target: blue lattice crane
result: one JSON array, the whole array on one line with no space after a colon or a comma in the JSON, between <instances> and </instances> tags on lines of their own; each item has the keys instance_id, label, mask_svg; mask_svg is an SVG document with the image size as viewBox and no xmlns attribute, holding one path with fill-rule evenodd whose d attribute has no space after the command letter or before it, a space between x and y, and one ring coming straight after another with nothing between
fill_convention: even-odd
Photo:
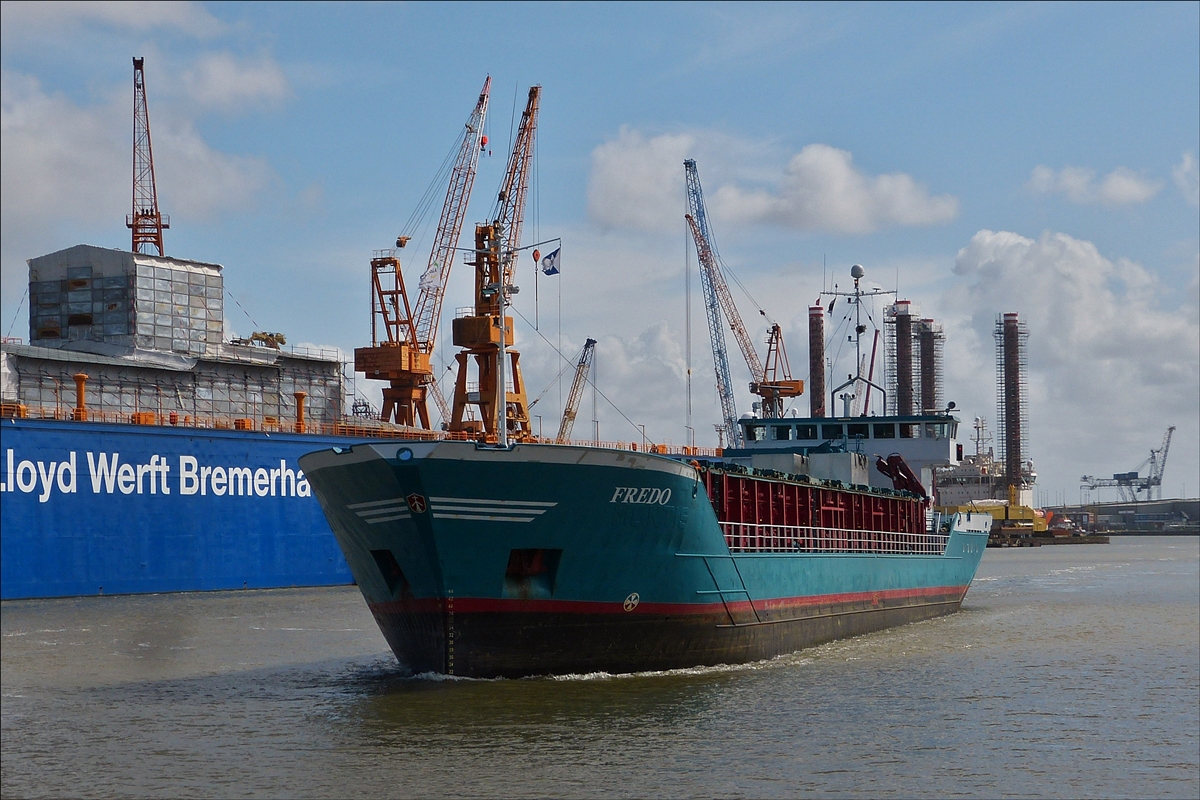
<instances>
[{"instance_id":1,"label":"blue lattice crane","mask_svg":"<svg viewBox=\"0 0 1200 800\"><path fill-rule=\"evenodd\" d=\"M712 267L716 267L716 252L709 230L704 200L695 160L689 159L684 161L689 212L687 218L696 245L698 259L701 265L700 273L714 362L718 393L721 403L726 442L729 447L738 447L742 444L741 440L723 327L721 319L720 303L712 277Z\"/></svg>"}]
</instances>

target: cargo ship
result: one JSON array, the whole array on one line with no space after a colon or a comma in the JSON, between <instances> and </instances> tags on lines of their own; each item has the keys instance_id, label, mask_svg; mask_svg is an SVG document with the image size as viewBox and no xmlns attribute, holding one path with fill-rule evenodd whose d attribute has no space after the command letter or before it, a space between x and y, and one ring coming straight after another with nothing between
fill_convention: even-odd
<instances>
[{"instance_id":1,"label":"cargo ship","mask_svg":"<svg viewBox=\"0 0 1200 800\"><path fill-rule=\"evenodd\" d=\"M780 325L771 325L764 366L731 299L709 231L695 161L684 162L689 192L688 224L697 248L727 446L707 453L693 447L578 445L567 441L586 371L586 346L553 444L533 436L508 309L520 236L520 210L539 95L532 88L493 220L476 226L475 304L454 321L454 344L461 347L450 434L471 435L476 441L372 442L308 453L299 460L369 607L404 670L486 678L593 672L619 673L750 662L821 642L951 613L960 607L987 543L992 517L969 510L945 516L930 509L937 469L958 463L962 456L952 402L940 407L937 335L917 372L908 351L935 327L913 322L909 303L890 303L889 350L899 353L889 389L875 382L874 361L862 370L863 305L886 293L859 285L865 270L853 266L854 291L829 290L830 304L810 308L810 416L787 413L805 385L791 377ZM857 374L828 394L844 403L842 416L826 415L824 318L840 298L852 308ZM751 372L754 412L737 418L724 341L724 323L735 333ZM913 377L924 372L921 405L915 407ZM870 416L872 390L885 413Z\"/></svg>"},{"instance_id":2,"label":"cargo ship","mask_svg":"<svg viewBox=\"0 0 1200 800\"><path fill-rule=\"evenodd\" d=\"M402 666L411 671L482 677L657 670L760 660L825 641L951 613L960 607L986 544L992 520L985 514L934 515L927 524L924 502L914 494L744 467L717 460L684 459L607 448L528 444L500 448L467 442L389 442L316 452L300 459L370 609Z\"/></svg>"}]
</instances>

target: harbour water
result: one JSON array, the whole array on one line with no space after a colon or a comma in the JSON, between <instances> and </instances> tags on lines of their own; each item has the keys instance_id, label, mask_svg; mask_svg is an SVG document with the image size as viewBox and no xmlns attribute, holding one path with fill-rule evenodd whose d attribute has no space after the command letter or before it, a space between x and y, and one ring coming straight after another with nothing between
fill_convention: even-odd
<instances>
[{"instance_id":1,"label":"harbour water","mask_svg":"<svg viewBox=\"0 0 1200 800\"><path fill-rule=\"evenodd\" d=\"M653 674L482 681L401 676L361 597L353 587L4 602L2 610L0 787L4 797L243 796L497 796L1200 797L1200 538L1130 538L1106 546L989 550L960 614L828 645L754 665Z\"/></svg>"}]
</instances>

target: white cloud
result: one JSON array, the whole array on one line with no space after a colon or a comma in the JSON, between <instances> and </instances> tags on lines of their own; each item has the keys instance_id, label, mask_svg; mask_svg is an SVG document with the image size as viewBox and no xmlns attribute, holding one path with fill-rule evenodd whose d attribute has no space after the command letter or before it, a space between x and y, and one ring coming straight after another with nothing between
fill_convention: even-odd
<instances>
[{"instance_id":1,"label":"white cloud","mask_svg":"<svg viewBox=\"0 0 1200 800\"><path fill-rule=\"evenodd\" d=\"M907 173L896 173L868 176L855 167L851 153L823 144L812 144L805 147L790 160L777 191L745 191L733 185L722 186L713 197L714 213L730 220L777 224L785 227L841 233L868 233L887 226L925 226L949 221L958 214L958 200L950 195L933 196Z\"/></svg>"},{"instance_id":2,"label":"white cloud","mask_svg":"<svg viewBox=\"0 0 1200 800\"><path fill-rule=\"evenodd\" d=\"M592 153L592 166L588 191L588 210L591 218L602 225L643 230L662 230L680 226L684 213L684 177L683 162L695 145L695 137L687 134L667 134L648 139L638 131L622 126L617 138L596 147Z\"/></svg>"},{"instance_id":3,"label":"white cloud","mask_svg":"<svg viewBox=\"0 0 1200 800\"><path fill-rule=\"evenodd\" d=\"M226 25L198 4L189 2L4 2L5 27L18 26L24 29L47 29L57 31L80 24L97 24L136 31L148 31L158 29L173 29L201 38L218 34L226 29Z\"/></svg>"},{"instance_id":4,"label":"white cloud","mask_svg":"<svg viewBox=\"0 0 1200 800\"><path fill-rule=\"evenodd\" d=\"M256 59L239 59L229 52L207 53L197 64L183 73L182 83L188 99L203 108L226 111L245 106L278 103L292 95L290 85L280 66L271 57L261 56Z\"/></svg>"},{"instance_id":5,"label":"white cloud","mask_svg":"<svg viewBox=\"0 0 1200 800\"><path fill-rule=\"evenodd\" d=\"M1076 476L1132 469L1159 440L1168 424L1178 425L1169 473L1195 484L1200 456L1200 309L1195 278L1178 309L1167 307L1177 296L1141 265L1125 259L1109 260L1090 242L1059 233L1044 233L1037 241L1012 232L980 230L958 254L954 271L963 280L942 299L947 323L947 392L965 408L973 407L994 422L993 342L991 333L997 313L1017 311L1030 330L1028 351L1032 456L1044 476L1054 476L1056 489L1069 487ZM1178 487L1180 478L1167 476Z\"/></svg>"},{"instance_id":6,"label":"white cloud","mask_svg":"<svg viewBox=\"0 0 1200 800\"><path fill-rule=\"evenodd\" d=\"M683 159L694 156L701 164L709 206L714 217L734 224L771 224L787 228L842 233L865 233L889 226L924 226L948 221L958 214L958 200L950 195L933 196L911 176L900 172L869 177L854 166L851 153L822 144L808 145L792 158L782 173L765 174L760 163L771 148L709 133L659 135L649 139L637 130L622 128L617 138L593 149L589 193L589 212L592 219L604 225L645 230L664 230L677 226L684 210ZM778 184L776 189L742 189L737 183L748 180Z\"/></svg>"},{"instance_id":7,"label":"white cloud","mask_svg":"<svg viewBox=\"0 0 1200 800\"><path fill-rule=\"evenodd\" d=\"M1171 169L1173 180L1186 201L1193 206L1200 206L1200 175L1195 154L1189 151L1182 154L1181 162Z\"/></svg>"},{"instance_id":8,"label":"white cloud","mask_svg":"<svg viewBox=\"0 0 1200 800\"><path fill-rule=\"evenodd\" d=\"M1097 183L1095 169L1068 166L1057 172L1043 164L1034 168L1027 186L1033 192L1043 194L1062 194L1073 203L1088 205L1100 204L1114 206L1143 203L1154 197L1163 187L1162 182L1143 177L1125 167L1117 167Z\"/></svg>"}]
</instances>

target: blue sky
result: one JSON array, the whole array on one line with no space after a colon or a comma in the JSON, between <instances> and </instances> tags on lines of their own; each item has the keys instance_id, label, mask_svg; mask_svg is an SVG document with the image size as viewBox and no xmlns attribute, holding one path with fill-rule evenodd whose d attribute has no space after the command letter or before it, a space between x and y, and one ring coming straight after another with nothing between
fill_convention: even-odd
<instances>
[{"instance_id":1,"label":"blue sky","mask_svg":"<svg viewBox=\"0 0 1200 800\"><path fill-rule=\"evenodd\" d=\"M1078 475L1130 470L1157 445L1167 424L1178 424L1164 493L1196 495L1200 485L1200 230L1196 194L1200 130L1200 4L735 4L42 4L2 4L3 127L2 320L7 334L25 286L25 258L81 242L127 248L131 55L145 56L162 209L172 216L168 253L225 264L227 286L258 325L229 303L231 330L284 330L290 340L352 349L369 339L366 293L369 254L393 240L450 148L487 73L494 77L489 130L493 156L482 160L467 226L488 214L503 168L514 101L534 82L544 85L535 191L526 234L564 237L564 273L559 284L539 283L541 331L572 357L587 336L598 338L599 387L655 439L683 442L684 298L683 157L697 158L723 258L784 329L798 373L806 359L805 309L820 289L822 259L841 277L854 262L947 325L947 392L967 417L995 418L992 322L1001 311L1019 311L1030 325L1032 452L1046 494L1077 498ZM719 415L699 305L693 311L694 411L698 442L709 442ZM559 372L558 356L534 332L519 329L529 385L535 395ZM601 399L597 409L603 439L639 436ZM444 319L470 300L467 269L453 276ZM532 319L531 261L518 307ZM738 385L749 378L736 352L730 353ZM739 295L744 317L761 321L748 299ZM419 235L408 266L425 262ZM23 308L12 334L27 335Z\"/></svg>"}]
</instances>

